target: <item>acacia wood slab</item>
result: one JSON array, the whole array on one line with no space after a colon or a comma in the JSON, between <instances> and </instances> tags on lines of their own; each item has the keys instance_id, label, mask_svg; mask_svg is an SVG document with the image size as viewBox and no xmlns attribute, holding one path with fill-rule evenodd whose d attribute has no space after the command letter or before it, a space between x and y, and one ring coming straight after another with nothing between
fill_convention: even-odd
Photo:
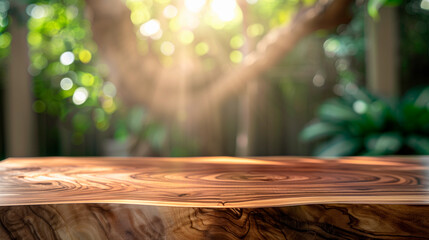
<instances>
[{"instance_id":1,"label":"acacia wood slab","mask_svg":"<svg viewBox=\"0 0 429 240\"><path fill-rule=\"evenodd\" d=\"M0 162L0 239L316 239L429 239L429 157L353 157L334 159L323 159L299 157L234 158L230 157L202 157L198 158L38 158L10 159Z\"/></svg>"}]
</instances>

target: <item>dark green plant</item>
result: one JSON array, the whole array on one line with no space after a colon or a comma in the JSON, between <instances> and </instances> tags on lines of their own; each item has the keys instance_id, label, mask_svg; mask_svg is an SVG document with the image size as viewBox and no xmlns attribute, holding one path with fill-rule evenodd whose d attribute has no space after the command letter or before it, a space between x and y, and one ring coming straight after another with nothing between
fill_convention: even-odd
<instances>
[{"instance_id":1,"label":"dark green plant","mask_svg":"<svg viewBox=\"0 0 429 240\"><path fill-rule=\"evenodd\" d=\"M313 155L320 156L374 155L390 155L429 154L429 87L410 90L400 101L390 104L380 98L374 96L364 89L352 88L340 98L328 100L319 107L317 120L310 124L302 131L300 136L303 141L320 141Z\"/></svg>"}]
</instances>

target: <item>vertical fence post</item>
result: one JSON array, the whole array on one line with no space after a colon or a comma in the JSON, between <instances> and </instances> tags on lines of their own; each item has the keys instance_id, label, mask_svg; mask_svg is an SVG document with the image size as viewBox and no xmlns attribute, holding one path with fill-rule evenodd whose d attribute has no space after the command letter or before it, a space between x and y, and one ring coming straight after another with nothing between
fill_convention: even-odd
<instances>
[{"instance_id":1,"label":"vertical fence post","mask_svg":"<svg viewBox=\"0 0 429 240\"><path fill-rule=\"evenodd\" d=\"M27 40L26 42L27 30L25 24L19 24L16 19L12 19L9 29L12 36L11 49L9 60L5 90L5 108L6 112L5 116L6 134L6 156L10 157L33 156L36 154L35 128L35 117L32 108L32 103L33 99L31 79L27 71L29 64Z\"/></svg>"},{"instance_id":2,"label":"vertical fence post","mask_svg":"<svg viewBox=\"0 0 429 240\"><path fill-rule=\"evenodd\" d=\"M368 89L373 93L388 99L390 99L398 96L400 88L399 79L399 71L398 30L397 8L393 7L382 7L379 12L380 18L377 20L372 19L367 13L365 17L365 29L367 52L366 52L367 84Z\"/></svg>"}]
</instances>

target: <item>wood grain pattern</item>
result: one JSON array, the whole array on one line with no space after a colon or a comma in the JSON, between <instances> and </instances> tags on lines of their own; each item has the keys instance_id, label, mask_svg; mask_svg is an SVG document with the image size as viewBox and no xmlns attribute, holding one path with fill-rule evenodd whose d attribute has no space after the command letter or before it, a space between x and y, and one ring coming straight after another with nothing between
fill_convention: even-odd
<instances>
[{"instance_id":1,"label":"wood grain pattern","mask_svg":"<svg viewBox=\"0 0 429 240\"><path fill-rule=\"evenodd\" d=\"M350 203L383 204L429 204L429 157L411 158L399 158L389 157L381 158L359 157L336 159L325 159L286 157L250 158L208 157L206 158L123 158L56 158L10 159L0 163L0 206L39 204L84 203L127 203L162 206L219 207L269 207L302 204Z\"/></svg>"},{"instance_id":2,"label":"wood grain pattern","mask_svg":"<svg viewBox=\"0 0 429 240\"><path fill-rule=\"evenodd\" d=\"M116 204L62 204L58 205L41 205L0 207L0 240L17 239L35 240L68 239L188 239L219 239L223 240L234 239L410 239L428 239L429 216L429 208L423 205L412 206L396 205L314 205L292 206L273 208L208 208L168 207Z\"/></svg>"},{"instance_id":3,"label":"wood grain pattern","mask_svg":"<svg viewBox=\"0 0 429 240\"><path fill-rule=\"evenodd\" d=\"M385 157L381 158L361 157L352 157L336 159L325 159L290 157L240 158L222 157L205 157L201 158L55 158L9 159L0 163L0 239L211 239L429 239L429 157Z\"/></svg>"}]
</instances>

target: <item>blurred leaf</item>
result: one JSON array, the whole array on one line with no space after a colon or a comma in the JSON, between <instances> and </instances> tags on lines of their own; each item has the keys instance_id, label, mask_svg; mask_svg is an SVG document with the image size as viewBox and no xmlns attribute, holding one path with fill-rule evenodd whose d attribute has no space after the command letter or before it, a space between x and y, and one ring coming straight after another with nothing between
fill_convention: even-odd
<instances>
[{"instance_id":1,"label":"blurred leaf","mask_svg":"<svg viewBox=\"0 0 429 240\"><path fill-rule=\"evenodd\" d=\"M358 115L348 106L343 102L342 101L337 99L332 99L334 100L330 100L322 105L319 110L319 117L323 120L338 122L350 121L359 119L359 115Z\"/></svg>"},{"instance_id":2,"label":"blurred leaf","mask_svg":"<svg viewBox=\"0 0 429 240\"><path fill-rule=\"evenodd\" d=\"M408 146L415 150L416 153L424 155L428 155L429 153L429 138L416 135L413 135L408 137L406 142Z\"/></svg>"},{"instance_id":3,"label":"blurred leaf","mask_svg":"<svg viewBox=\"0 0 429 240\"><path fill-rule=\"evenodd\" d=\"M362 146L362 142L358 139L354 138L349 138L346 136L338 136L327 143L318 148L315 152L315 156L325 157L344 156L355 155Z\"/></svg>"},{"instance_id":4,"label":"blurred leaf","mask_svg":"<svg viewBox=\"0 0 429 240\"><path fill-rule=\"evenodd\" d=\"M426 131L429 123L429 109L425 107L421 107L413 104L411 103L406 103L401 106L401 107L397 113L398 117L397 117L399 122L404 129L405 130L409 132L418 131Z\"/></svg>"},{"instance_id":5,"label":"blurred leaf","mask_svg":"<svg viewBox=\"0 0 429 240\"><path fill-rule=\"evenodd\" d=\"M390 109L386 103L378 100L371 103L370 103L367 111L364 116L370 121L376 131L382 128L386 121L386 117L390 110Z\"/></svg>"},{"instance_id":6,"label":"blurred leaf","mask_svg":"<svg viewBox=\"0 0 429 240\"><path fill-rule=\"evenodd\" d=\"M148 125L145 130L144 136L151 145L157 149L161 149L161 148L163 145L166 138L167 133L166 128L158 124L153 123L149 125Z\"/></svg>"},{"instance_id":7,"label":"blurred leaf","mask_svg":"<svg viewBox=\"0 0 429 240\"><path fill-rule=\"evenodd\" d=\"M386 102L376 98L370 94L366 90L352 91L346 91L344 95L339 99L329 100L320 107L319 112L320 122L310 125L303 130L301 134L301 140L307 140L318 139L326 137L328 142L319 147L316 151L316 155L326 156L330 155L335 156L354 154L373 155L389 155L398 153L413 154L429 154L429 109L429 87L421 88L411 89L400 102L396 101L390 105Z\"/></svg>"},{"instance_id":8,"label":"blurred leaf","mask_svg":"<svg viewBox=\"0 0 429 240\"><path fill-rule=\"evenodd\" d=\"M425 90L425 89L429 88L429 87L423 88L418 87L411 89L406 93L402 99L402 102L403 104L408 103L414 104L419 97Z\"/></svg>"},{"instance_id":9,"label":"blurred leaf","mask_svg":"<svg viewBox=\"0 0 429 240\"><path fill-rule=\"evenodd\" d=\"M342 127L334 124L323 122L317 122L308 126L301 132L300 137L302 140L306 141L310 141L320 139L324 137L328 137L342 132L345 129Z\"/></svg>"},{"instance_id":10,"label":"blurred leaf","mask_svg":"<svg viewBox=\"0 0 429 240\"><path fill-rule=\"evenodd\" d=\"M116 129L114 135L115 140L122 142L126 141L129 135L129 133L127 129L126 124L122 121L118 121L116 125Z\"/></svg>"},{"instance_id":11,"label":"blurred leaf","mask_svg":"<svg viewBox=\"0 0 429 240\"><path fill-rule=\"evenodd\" d=\"M402 137L399 133L395 132L387 132L389 133L384 133L377 135L373 135L369 136L366 140L366 148L374 155L388 155L393 154L400 150L403 141Z\"/></svg>"},{"instance_id":12,"label":"blurred leaf","mask_svg":"<svg viewBox=\"0 0 429 240\"><path fill-rule=\"evenodd\" d=\"M428 106L429 102L429 87L426 87L419 93L415 101L415 105L421 107L426 108Z\"/></svg>"},{"instance_id":13,"label":"blurred leaf","mask_svg":"<svg viewBox=\"0 0 429 240\"><path fill-rule=\"evenodd\" d=\"M366 89L362 88L360 88L356 86L356 90L351 93L345 94L343 97L343 98L348 104L352 104L356 102L357 101L362 101L367 104L369 104L375 100L374 96L371 95Z\"/></svg>"},{"instance_id":14,"label":"blurred leaf","mask_svg":"<svg viewBox=\"0 0 429 240\"><path fill-rule=\"evenodd\" d=\"M130 110L130 112L128 116L128 124L131 131L135 133L140 132L143 126L143 122L145 115L143 108L139 107L134 107L134 108Z\"/></svg>"}]
</instances>

